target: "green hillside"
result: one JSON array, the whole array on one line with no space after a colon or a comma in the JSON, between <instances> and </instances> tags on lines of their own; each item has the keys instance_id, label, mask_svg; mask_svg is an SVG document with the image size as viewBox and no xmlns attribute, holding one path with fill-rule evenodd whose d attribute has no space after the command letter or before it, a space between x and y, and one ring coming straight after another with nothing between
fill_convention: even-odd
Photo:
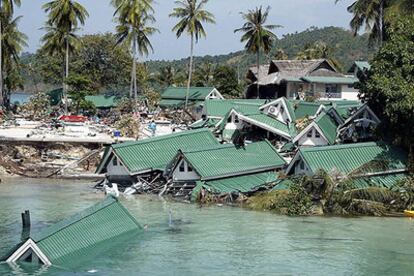
<instances>
[{"instance_id":1,"label":"green hillside","mask_svg":"<svg viewBox=\"0 0 414 276\"><path fill-rule=\"evenodd\" d=\"M360 36L354 37L350 31L336 27L330 27L320 28L312 27L304 31L285 35L276 42L273 52L267 58L263 58L262 62L266 62L273 56L277 49L282 49L288 54L289 58L294 59L297 53L309 44L313 44L318 41L322 41L332 48L334 57L342 64L343 68L347 68L356 60L366 60L371 57L375 49L368 47L368 36ZM245 73L248 67L255 64L255 57L250 55L246 56L244 51L240 51L224 55L196 57L196 63L201 63L206 62L223 64L224 63L235 67L239 67L240 72ZM185 68L189 59L183 59L171 61L150 61L147 63L151 72L158 71L159 68L171 65L177 68Z\"/></svg>"}]
</instances>

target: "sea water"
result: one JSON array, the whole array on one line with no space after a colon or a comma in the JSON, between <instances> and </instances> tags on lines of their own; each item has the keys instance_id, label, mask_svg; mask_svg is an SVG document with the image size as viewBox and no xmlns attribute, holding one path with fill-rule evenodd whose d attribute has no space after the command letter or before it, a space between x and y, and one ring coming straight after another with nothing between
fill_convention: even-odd
<instances>
[{"instance_id":1,"label":"sea water","mask_svg":"<svg viewBox=\"0 0 414 276\"><path fill-rule=\"evenodd\" d=\"M75 268L69 269L0 264L0 275L89 275L414 275L414 221L407 218L375 218L289 217L231 207L200 207L196 205L164 201L155 196L135 196L121 201L142 225L147 224L148 228L138 238L128 240ZM90 206L104 198L103 193L92 190L93 184L80 181L66 181L14 178L4 180L0 185L0 255L4 254L20 240L21 222L19 213L30 209L33 232Z\"/></svg>"}]
</instances>

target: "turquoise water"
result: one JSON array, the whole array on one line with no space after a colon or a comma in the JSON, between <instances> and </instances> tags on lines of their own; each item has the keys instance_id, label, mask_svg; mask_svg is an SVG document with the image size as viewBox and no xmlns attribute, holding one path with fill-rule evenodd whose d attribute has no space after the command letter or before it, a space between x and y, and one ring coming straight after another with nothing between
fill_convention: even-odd
<instances>
[{"instance_id":1,"label":"turquoise water","mask_svg":"<svg viewBox=\"0 0 414 276\"><path fill-rule=\"evenodd\" d=\"M135 239L119 244L108 252L89 260L81 266L70 270L52 267L44 268L21 266L11 267L6 264L0 264L0 275L73 275L74 271L78 275L334 275L414 275L414 220L403 218L355 218L351 219L339 218L292 218L228 207L217 207L199 208L198 206L160 201L157 197L139 196L130 199L122 199L123 203L141 223L150 225L148 230ZM30 208L33 228L41 228L91 205L105 197L100 193L91 192L91 184L81 182L41 180L5 179L0 185L0 254L4 253L20 240L20 212ZM177 229L172 232L168 226L168 213L171 208Z\"/></svg>"}]
</instances>

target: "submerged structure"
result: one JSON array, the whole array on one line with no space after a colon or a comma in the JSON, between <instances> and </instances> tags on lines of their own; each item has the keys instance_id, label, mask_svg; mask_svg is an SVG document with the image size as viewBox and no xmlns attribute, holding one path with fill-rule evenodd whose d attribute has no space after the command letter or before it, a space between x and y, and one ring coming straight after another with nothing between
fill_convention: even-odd
<instances>
[{"instance_id":1,"label":"submerged structure","mask_svg":"<svg viewBox=\"0 0 414 276\"><path fill-rule=\"evenodd\" d=\"M96 172L100 174L106 173L108 181L123 184L133 184L138 182L138 178L142 178L152 180L157 177L157 179L162 180L161 176L165 169L180 149L195 148L213 145L218 145L219 143L210 130L206 129L186 131L133 142L113 145L107 149L99 166Z\"/></svg>"},{"instance_id":2,"label":"submerged structure","mask_svg":"<svg viewBox=\"0 0 414 276\"><path fill-rule=\"evenodd\" d=\"M116 197L109 196L104 200L81 212L59 222L25 239L6 255L2 260L11 263L22 262L26 262L43 265L49 265L66 266L73 262L87 257L97 246L114 239L119 238L125 235L139 233L141 226L135 219L121 204Z\"/></svg>"},{"instance_id":3,"label":"submerged structure","mask_svg":"<svg viewBox=\"0 0 414 276\"><path fill-rule=\"evenodd\" d=\"M190 150L180 150L171 163L167 166L164 174L171 184L168 189L173 191L175 195L177 192L184 193L184 187L190 193L195 187L198 192L202 187L212 194L243 193L250 193L266 185L274 183L277 179L277 172L283 169L286 163L273 146L267 141L243 145L235 145L231 144L223 145L219 145Z\"/></svg>"}]
</instances>

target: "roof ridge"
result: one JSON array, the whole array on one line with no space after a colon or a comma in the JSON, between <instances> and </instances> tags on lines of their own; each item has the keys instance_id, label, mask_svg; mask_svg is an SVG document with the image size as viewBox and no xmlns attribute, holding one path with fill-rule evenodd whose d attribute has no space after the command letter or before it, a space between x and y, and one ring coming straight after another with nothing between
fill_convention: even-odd
<instances>
[{"instance_id":1,"label":"roof ridge","mask_svg":"<svg viewBox=\"0 0 414 276\"><path fill-rule=\"evenodd\" d=\"M211 131L205 128L200 128L202 129L188 130L174 133L146 139L118 144L116 144L112 145L112 147L117 149L127 147L138 145L155 142L170 139L172 138L185 136L204 132L209 132Z\"/></svg>"},{"instance_id":2,"label":"roof ridge","mask_svg":"<svg viewBox=\"0 0 414 276\"><path fill-rule=\"evenodd\" d=\"M184 154L199 153L199 152L212 151L221 150L229 148L237 148L235 149L243 148L243 146L239 146L232 144L218 144L220 145L207 146L203 148L192 149L186 150L182 150L180 151ZM253 145L264 144L265 144L267 140L267 143L271 145L266 138L266 140L244 145L244 147L248 147Z\"/></svg>"},{"instance_id":3,"label":"roof ridge","mask_svg":"<svg viewBox=\"0 0 414 276\"><path fill-rule=\"evenodd\" d=\"M353 143L349 144L331 145L327 146L309 147L302 147L301 146L300 151L309 152L319 151L330 150L339 150L349 148L368 147L384 145L389 146L388 144L380 142L364 142L362 143Z\"/></svg>"}]
</instances>

